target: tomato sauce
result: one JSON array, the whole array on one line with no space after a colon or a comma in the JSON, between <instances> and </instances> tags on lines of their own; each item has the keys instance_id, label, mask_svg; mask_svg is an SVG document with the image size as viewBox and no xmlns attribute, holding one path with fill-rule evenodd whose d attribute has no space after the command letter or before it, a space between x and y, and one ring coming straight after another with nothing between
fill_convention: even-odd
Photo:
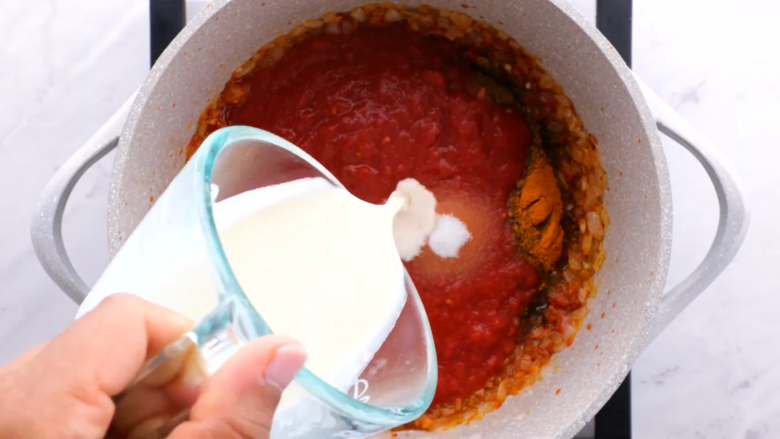
<instances>
[{"instance_id":1,"label":"tomato sauce","mask_svg":"<svg viewBox=\"0 0 780 439\"><path fill-rule=\"evenodd\" d=\"M332 172L354 195L373 203L383 203L399 181L412 176L436 194L439 213L451 213L465 222L473 238L464 245L458 258L442 260L427 248L406 266L423 300L433 332L439 363L439 381L434 402L447 402L472 395L503 370L504 362L517 345L518 320L539 287L541 276L514 249L512 233L506 217L507 201L523 171L525 157L531 141L531 131L519 111L489 103L457 45L445 39L428 37L400 26L362 27L348 35L314 35L292 48L270 69L260 69L243 79L250 89L245 101L225 108L227 125L251 125L271 131L300 146Z\"/></svg>"}]
</instances>

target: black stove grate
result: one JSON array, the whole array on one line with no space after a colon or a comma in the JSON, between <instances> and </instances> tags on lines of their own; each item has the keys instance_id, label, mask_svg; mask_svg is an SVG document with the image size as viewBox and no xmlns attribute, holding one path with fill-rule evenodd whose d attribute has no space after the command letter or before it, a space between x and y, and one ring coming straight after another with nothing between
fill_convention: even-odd
<instances>
[{"instance_id":1,"label":"black stove grate","mask_svg":"<svg viewBox=\"0 0 780 439\"><path fill-rule=\"evenodd\" d=\"M186 9L185 0L149 0L150 32L150 67L154 64L165 49L184 27L186 23Z\"/></svg>"},{"instance_id":2,"label":"black stove grate","mask_svg":"<svg viewBox=\"0 0 780 439\"><path fill-rule=\"evenodd\" d=\"M630 69L632 65L632 0L597 0L596 21L597 27L619 53ZM632 435L631 426L631 376L629 372L629 374L610 399L595 417L595 439L630 439Z\"/></svg>"}]
</instances>

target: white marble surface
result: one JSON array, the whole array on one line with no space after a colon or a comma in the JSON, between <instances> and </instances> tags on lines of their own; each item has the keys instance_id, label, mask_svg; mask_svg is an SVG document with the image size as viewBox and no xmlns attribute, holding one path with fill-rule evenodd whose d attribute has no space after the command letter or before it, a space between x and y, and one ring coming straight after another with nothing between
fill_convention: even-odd
<instances>
[{"instance_id":1,"label":"white marble surface","mask_svg":"<svg viewBox=\"0 0 780 439\"><path fill-rule=\"evenodd\" d=\"M780 250L780 230L774 222L778 209L774 188L780 184L778 137L774 133L780 113L780 59L777 55L780 29L776 24L780 3L768 1L634 0L634 69L651 87L719 146L740 172L754 213L746 245L732 266L650 346L634 368L633 395L634 438L780 438L780 349L775 348L780 322L773 309L780 309L780 272L773 263ZM28 236L29 220L42 187L60 165L111 115L142 81L148 68L148 21L146 0L27 0L23 2L0 0L0 70L0 93L4 98L0 113L0 199L0 365L35 344L61 331L73 317L76 308L48 279L35 258ZM717 203L709 181L693 159L672 142L665 143L672 176L675 213L673 256L668 283L675 284L693 269L706 252L716 227ZM88 283L94 282L107 263L105 212L111 160L105 160L92 169L78 185L66 212L65 241L74 263ZM595 12L593 0L578 0L574 2L588 17Z\"/></svg>"},{"instance_id":2,"label":"white marble surface","mask_svg":"<svg viewBox=\"0 0 780 439\"><path fill-rule=\"evenodd\" d=\"M780 324L776 311L780 305L780 272L774 263L780 251L780 232L775 223L780 213L777 194L780 176L776 168L780 155L777 130L780 102L780 59L777 46L780 34L776 21L780 3L760 0L740 1L635 0L634 21L634 70L662 97L720 148L740 172L752 211L752 224L744 247L730 268L701 296L648 348L634 368L633 399L634 430L638 439L673 438L721 438L772 439L780 437L780 350L777 346ZM693 270L707 250L716 227L717 200L703 171L695 166L693 159L671 142L665 142L672 180L675 211L673 253L668 282L671 286Z\"/></svg>"},{"instance_id":3,"label":"white marble surface","mask_svg":"<svg viewBox=\"0 0 780 439\"><path fill-rule=\"evenodd\" d=\"M6 43L0 46L0 94L4 98L0 110L0 162L2 213L0 217L0 349L0 363L60 331L74 316L76 308L47 277L37 262L31 247L28 230L31 216L42 188L55 171L93 132L97 130L142 82L148 69L148 2L141 0L83 1L75 0L0 0L0 39ZM94 282L107 263L105 206L111 163L105 160L91 170L79 184L68 206L64 229L66 242L75 264L88 282Z\"/></svg>"}]
</instances>

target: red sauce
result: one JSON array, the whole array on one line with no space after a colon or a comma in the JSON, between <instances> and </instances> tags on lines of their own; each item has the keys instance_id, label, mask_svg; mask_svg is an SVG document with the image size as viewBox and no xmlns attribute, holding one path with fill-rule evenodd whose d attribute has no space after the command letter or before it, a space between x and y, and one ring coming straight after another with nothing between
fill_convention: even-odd
<instances>
[{"instance_id":1,"label":"red sauce","mask_svg":"<svg viewBox=\"0 0 780 439\"><path fill-rule=\"evenodd\" d=\"M472 236L457 259L441 259L427 249L407 267L425 306L433 332L439 363L439 382L434 402L445 402L468 396L485 386L487 380L503 371L504 361L517 345L518 320L541 282L538 273L513 250L512 233L505 216L507 200L521 174L532 134L520 113L485 101L459 48L448 40L429 37L396 26L379 28L364 27L346 36L314 35L288 51L271 69L260 69L246 79L250 92L245 102L225 109L227 125L250 125L269 130L300 146L323 164L355 195L374 204L385 201L400 179L414 177L437 195L439 213L452 213L467 224Z\"/></svg>"}]
</instances>

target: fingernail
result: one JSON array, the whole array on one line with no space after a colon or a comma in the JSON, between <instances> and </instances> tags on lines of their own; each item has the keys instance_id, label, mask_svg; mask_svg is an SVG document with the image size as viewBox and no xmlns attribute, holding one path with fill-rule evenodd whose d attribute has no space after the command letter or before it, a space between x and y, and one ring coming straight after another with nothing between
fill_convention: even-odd
<instances>
[{"instance_id":1,"label":"fingernail","mask_svg":"<svg viewBox=\"0 0 780 439\"><path fill-rule=\"evenodd\" d=\"M297 373L303 367L307 355L305 351L301 346L293 345L287 345L279 348L268 365L265 374L265 381L269 384L281 389L286 388L292 381Z\"/></svg>"}]
</instances>

